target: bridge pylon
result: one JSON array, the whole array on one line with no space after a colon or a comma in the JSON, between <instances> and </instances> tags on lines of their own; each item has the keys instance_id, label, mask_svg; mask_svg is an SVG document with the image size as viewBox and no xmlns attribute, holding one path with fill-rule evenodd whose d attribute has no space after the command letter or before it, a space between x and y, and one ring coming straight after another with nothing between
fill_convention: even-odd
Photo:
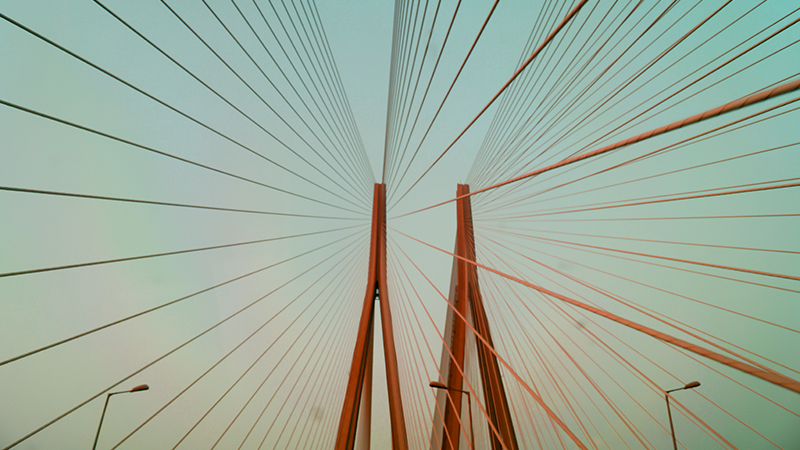
<instances>
[{"instance_id":1,"label":"bridge pylon","mask_svg":"<svg viewBox=\"0 0 800 450\"><path fill-rule=\"evenodd\" d=\"M358 432L362 448L369 448L371 411L372 367L372 352L374 333L375 301L379 302L384 349L393 450L408 450L408 444L400 389L399 374L388 292L386 270L386 188L384 183L374 185L374 193L369 264L367 285L349 377L341 414L336 442L336 450L353 450Z\"/></svg>"},{"instance_id":2,"label":"bridge pylon","mask_svg":"<svg viewBox=\"0 0 800 450\"><path fill-rule=\"evenodd\" d=\"M444 410L444 420L434 420L434 426L437 430L432 437L432 449L459 450L460 437L466 434L461 428L461 423L468 424L468 419L460 420L463 402L462 394L452 395L457 389L462 391L467 329L465 322L449 309L445 330L445 341L449 343L449 349L443 349L440 371L448 390L439 390L437 401ZM481 340L476 340L476 351L483 389L486 413L497 433L489 431L492 450L508 449L515 450L519 448L506 394L497 358ZM450 302L462 317L466 318L494 349L491 331L479 285L476 266L458 258L454 258L450 295ZM470 196L457 199L457 215L456 254L474 262L476 257ZM469 194L469 186L461 183L457 188L457 198Z\"/></svg>"}]
</instances>

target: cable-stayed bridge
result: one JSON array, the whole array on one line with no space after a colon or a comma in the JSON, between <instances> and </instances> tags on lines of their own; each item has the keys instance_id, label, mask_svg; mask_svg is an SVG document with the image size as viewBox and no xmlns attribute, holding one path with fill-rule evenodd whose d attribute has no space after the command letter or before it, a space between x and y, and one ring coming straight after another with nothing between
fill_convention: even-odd
<instances>
[{"instance_id":1,"label":"cable-stayed bridge","mask_svg":"<svg viewBox=\"0 0 800 450\"><path fill-rule=\"evenodd\" d=\"M788 1L483 1L315 2L311 0L90 1L62 2L41 0L0 4L0 265L0 448L209 448L652 449L677 448L800 448L800 177L800 114L800 8Z\"/></svg>"}]
</instances>

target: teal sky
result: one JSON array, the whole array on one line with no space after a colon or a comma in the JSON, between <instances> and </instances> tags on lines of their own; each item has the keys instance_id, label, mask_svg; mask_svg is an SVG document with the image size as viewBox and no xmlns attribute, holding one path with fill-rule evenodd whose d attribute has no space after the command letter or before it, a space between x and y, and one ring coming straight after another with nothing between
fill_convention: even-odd
<instances>
[{"instance_id":1,"label":"teal sky","mask_svg":"<svg viewBox=\"0 0 800 450\"><path fill-rule=\"evenodd\" d=\"M389 130L412 136L407 151L392 143L389 169L389 276L409 440L414 448L429 447L434 398L426 383L436 378L448 305L436 291L449 292L452 257L403 237L402 232L449 252L455 240L455 204L414 212L454 197L458 182L475 190L664 125L799 77L798 25L785 27L800 17L792 2L732 1L684 40L671 46L726 2L590 2L409 193L403 196L577 2L501 0L413 163L410 159L491 8L492 2L463 2L443 50L443 39L457 2L443 0L431 32L437 2L399 3L414 32L395 54L411 75L391 77L395 6L392 2L324 1L313 5L328 44L311 46L310 3L249 0L166 1L100 2L176 61L170 60L93 1L0 1L0 193L0 362L186 296L185 300L0 367L0 448L4 448L90 398L94 399L14 447L20 449L87 448L93 440L106 393L149 383L149 392L112 397L98 448L174 448L239 448L328 448L335 434L364 290L372 183L382 181L391 80L397 82ZM479 263L706 347L717 344L793 379L800 379L800 253L798 117L797 91L473 198ZM573 448L524 389L531 386L590 448L669 448L664 397L649 381L665 390L700 379L698 390L676 393L675 426L683 448L730 448L685 412L689 411L738 448L797 448L800 444L800 396L697 356L697 360L655 339L571 307L483 270L480 281L499 353L526 385L503 369L522 448ZM376 335L372 448L388 448L390 441L381 334ZM23 275L17 272L269 239L273 241ZM119 381L247 306L237 315L127 380ZM676 197L780 185L793 187L683 200ZM476 439L484 449L490 432L478 407L474 412ZM438 52L442 55L416 126L412 123ZM473 363L466 373L474 394L483 403L479 374ZM149 203L24 192L20 189L142 200ZM109 73L93 68L12 23L27 28ZM665 318L667 324L622 304L623 300ZM101 132L104 136L44 118L42 114ZM469 336L467 362L475 362L475 337ZM659 149L655 156L603 171ZM262 268L251 276L197 293ZM225 61L219 60L176 14ZM775 37L734 58L774 32ZM612 207L660 199L671 201Z\"/></svg>"}]
</instances>

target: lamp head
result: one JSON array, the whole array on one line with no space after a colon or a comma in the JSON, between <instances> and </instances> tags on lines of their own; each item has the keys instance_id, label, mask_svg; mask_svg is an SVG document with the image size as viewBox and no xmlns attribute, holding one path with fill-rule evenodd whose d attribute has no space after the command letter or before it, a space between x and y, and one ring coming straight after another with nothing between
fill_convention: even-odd
<instances>
[{"instance_id":1,"label":"lamp head","mask_svg":"<svg viewBox=\"0 0 800 450\"><path fill-rule=\"evenodd\" d=\"M447 386L439 382L435 381L431 381L429 385L431 386L429 387L444 389L448 389Z\"/></svg>"},{"instance_id":2,"label":"lamp head","mask_svg":"<svg viewBox=\"0 0 800 450\"><path fill-rule=\"evenodd\" d=\"M149 386L146 384L142 384L131 389L129 392L133 393L134 392L145 391L149 389Z\"/></svg>"},{"instance_id":3,"label":"lamp head","mask_svg":"<svg viewBox=\"0 0 800 450\"><path fill-rule=\"evenodd\" d=\"M698 387L702 384L701 383L697 381L693 381L688 383L687 383L684 388L685 389L690 389Z\"/></svg>"}]
</instances>

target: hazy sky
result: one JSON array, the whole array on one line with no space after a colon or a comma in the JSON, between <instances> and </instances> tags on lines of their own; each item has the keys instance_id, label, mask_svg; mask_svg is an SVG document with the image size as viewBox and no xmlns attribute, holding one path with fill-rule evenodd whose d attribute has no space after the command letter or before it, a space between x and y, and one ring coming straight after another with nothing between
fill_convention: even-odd
<instances>
[{"instance_id":1,"label":"hazy sky","mask_svg":"<svg viewBox=\"0 0 800 450\"><path fill-rule=\"evenodd\" d=\"M98 448L174 448L239 448L328 448L335 435L365 285L372 183L380 181L389 129L389 277L409 440L414 448L428 446L435 399L426 383L437 378L447 304L432 286L447 294L453 257L405 238L400 231L449 252L454 246L455 204L397 217L454 197L457 183L469 183L474 190L664 125L792 79L800 73L797 19L792 1L589 2L496 102L405 197L396 202L449 145L577 2L501 1L412 164L408 163L493 3L464 1L442 48L457 2L290 2L238 0L174 1L0 1L0 212L0 448L4 448L84 402L93 399L14 448L87 448L93 440L106 393L148 383L150 391L112 397ZM798 116L792 93L527 181L473 197L479 263L704 346L718 345L792 378L800 379L800 255ZM698 418L738 448L797 448L800 444L800 396L699 357L694 359L650 337L563 304L496 275L479 273L498 352L515 371L503 370L521 447L572 448L525 389L530 388L591 448L667 448L671 445L662 390L700 379L698 390L676 393L675 427L684 448L728 448ZM376 337L372 448L387 448L390 442L380 335ZM168 306L13 362L7 360L178 299ZM242 245L35 273L18 272L234 244ZM478 405L473 405L477 446L484 449L490 432ZM442 54L416 126L413 121L438 54ZM484 403L475 364L466 371L476 399ZM682 197L767 187L763 191L678 200ZM475 338L469 335L467 359L475 360ZM189 343L191 339L244 308L248 308ZM621 165L658 149L656 156Z\"/></svg>"}]
</instances>

